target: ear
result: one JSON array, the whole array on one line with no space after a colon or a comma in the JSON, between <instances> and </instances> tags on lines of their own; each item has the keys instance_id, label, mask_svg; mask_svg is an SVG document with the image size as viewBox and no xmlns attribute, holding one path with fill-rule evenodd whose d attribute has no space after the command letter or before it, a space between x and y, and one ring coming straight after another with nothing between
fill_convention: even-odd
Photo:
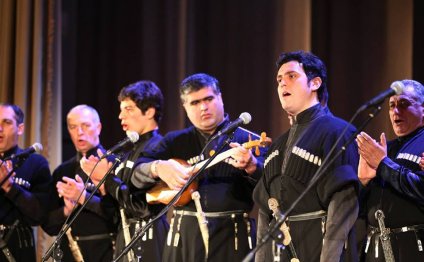
<instances>
[{"instance_id":1,"label":"ear","mask_svg":"<svg viewBox=\"0 0 424 262\"><path fill-rule=\"evenodd\" d=\"M24 132L24 124L22 123L18 125L18 132L17 132L19 136L23 134Z\"/></svg>"},{"instance_id":2,"label":"ear","mask_svg":"<svg viewBox=\"0 0 424 262\"><path fill-rule=\"evenodd\" d=\"M150 119L153 119L156 112L156 109L153 107L149 107L151 108L148 108L144 114Z\"/></svg>"},{"instance_id":3,"label":"ear","mask_svg":"<svg viewBox=\"0 0 424 262\"><path fill-rule=\"evenodd\" d=\"M424 105L421 105L422 119L424 123Z\"/></svg>"},{"instance_id":4,"label":"ear","mask_svg":"<svg viewBox=\"0 0 424 262\"><path fill-rule=\"evenodd\" d=\"M100 135L102 127L102 124L99 122L97 126L97 131L98 135Z\"/></svg>"},{"instance_id":5,"label":"ear","mask_svg":"<svg viewBox=\"0 0 424 262\"><path fill-rule=\"evenodd\" d=\"M217 95L218 100L219 99L223 106L224 104L222 96L222 93L221 93Z\"/></svg>"},{"instance_id":6,"label":"ear","mask_svg":"<svg viewBox=\"0 0 424 262\"><path fill-rule=\"evenodd\" d=\"M317 77L313 78L310 82L310 88L314 91L318 90L322 83L322 79L320 77Z\"/></svg>"}]
</instances>

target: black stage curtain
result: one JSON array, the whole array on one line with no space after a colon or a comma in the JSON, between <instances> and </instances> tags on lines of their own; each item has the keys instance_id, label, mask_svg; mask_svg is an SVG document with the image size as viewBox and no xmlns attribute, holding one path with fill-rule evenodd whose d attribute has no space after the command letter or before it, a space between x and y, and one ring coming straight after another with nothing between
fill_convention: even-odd
<instances>
[{"instance_id":1,"label":"black stage curtain","mask_svg":"<svg viewBox=\"0 0 424 262\"><path fill-rule=\"evenodd\" d=\"M102 141L107 148L124 137L118 118L119 111L118 92L123 86L142 79L153 80L163 91L166 103L164 119L161 124L161 133L184 127L188 124L179 99L178 85L184 77L197 72L204 72L216 76L220 82L226 110L233 120L244 111L251 113L253 120L247 128L259 132L264 131L274 138L288 128L287 116L282 111L277 94L275 77L276 69L275 62L280 52L287 51L280 42L281 38L288 42L296 32L290 30L292 21L281 15L291 10L282 10L282 0L249 0L239 1L211 0L151 1L76 0L63 2L62 18L63 28L63 115L76 104L86 103L98 109L103 124ZM380 92L388 88L391 82L405 78L423 80L423 58L421 29L424 21L419 15L423 5L419 0L401 1L380 0L372 1L325 1L311 0L296 2L310 7L310 32L304 32L310 35L310 50L322 58L328 67L330 100L329 104L333 113L347 120L351 118L359 106ZM390 134L391 127L387 114L387 107L383 107L383 111L368 128L368 132L377 136L382 130ZM64 157L73 150L65 131ZM413 21L408 30L399 27L408 20ZM413 32L401 39L396 39L396 35L409 33ZM285 23L285 32L280 31L281 23ZM401 12L399 16L394 16L392 12ZM65 116L63 126L66 130ZM394 37L398 42L391 42ZM403 55L403 48L408 51ZM412 59L408 54L412 52Z\"/></svg>"}]
</instances>

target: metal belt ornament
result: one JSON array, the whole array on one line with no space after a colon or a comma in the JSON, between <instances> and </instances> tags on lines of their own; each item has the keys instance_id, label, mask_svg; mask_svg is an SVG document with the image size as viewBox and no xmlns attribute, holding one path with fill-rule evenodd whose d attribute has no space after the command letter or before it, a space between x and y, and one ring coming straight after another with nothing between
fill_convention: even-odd
<instances>
[{"instance_id":1,"label":"metal belt ornament","mask_svg":"<svg viewBox=\"0 0 424 262\"><path fill-rule=\"evenodd\" d=\"M377 220L379 225L380 233L377 237L376 246L376 256L378 256L378 237L381 241L381 242L385 259L386 262L395 262L395 261L391 244L390 237L390 229L385 227L384 218L385 218L384 214L382 210L377 210L375 213L375 217Z\"/></svg>"}]
</instances>

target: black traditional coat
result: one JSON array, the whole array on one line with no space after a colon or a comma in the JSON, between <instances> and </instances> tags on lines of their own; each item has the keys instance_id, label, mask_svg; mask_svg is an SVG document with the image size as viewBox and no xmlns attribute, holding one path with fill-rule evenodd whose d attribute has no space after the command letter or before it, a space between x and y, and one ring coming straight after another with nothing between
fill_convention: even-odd
<instances>
[{"instance_id":1,"label":"black traditional coat","mask_svg":"<svg viewBox=\"0 0 424 262\"><path fill-rule=\"evenodd\" d=\"M395 260L400 262L407 261L424 261L424 252L422 244L424 240L424 172L420 169L419 164L421 156L424 151L424 128L420 128L406 136L398 138L392 141L388 142L388 156L382 160L377 169L377 176L364 188L362 192L364 199L364 207L367 218L368 224L374 227L379 227L375 217L375 213L377 209L382 210L385 216L385 226L392 229L398 229L404 227L418 225L423 225L421 229L392 234L390 236ZM381 245L376 249L375 242L377 234L373 234L370 239L366 255L366 261L384 261L384 257ZM376 251L377 250L378 255L376 258Z\"/></svg>"},{"instance_id":2,"label":"black traditional coat","mask_svg":"<svg viewBox=\"0 0 424 262\"><path fill-rule=\"evenodd\" d=\"M32 226L40 225L45 219L48 211L49 201L49 188L51 181L51 176L47 160L42 156L38 154L32 154L26 159L13 159L14 170L16 174L11 190L7 193L0 189L0 224L9 228L1 232L4 238L7 236L11 225L17 222L17 225L11 234L9 239L6 244L16 261L36 261L35 247ZM16 154L23 150L16 146L4 153L3 158ZM7 261L2 252L0 252L0 261Z\"/></svg>"},{"instance_id":3,"label":"black traditional coat","mask_svg":"<svg viewBox=\"0 0 424 262\"><path fill-rule=\"evenodd\" d=\"M116 212L116 206L113 204L107 206L102 204L102 196L97 191L75 220L71 226L71 232L74 237L85 237L97 235L105 235L104 239L86 240L77 241L81 251L84 261L89 261L93 262L102 261L111 261L113 254L113 243L115 239L117 229ZM68 177L74 179L77 174L85 181L89 178L80 167L81 154L77 153L74 157L64 162L55 169L53 173L53 182L51 186L51 195L52 203L47 221L42 226L45 231L50 235L57 235L60 231L67 218L64 214L64 199L57 194L56 183L62 180L63 177ZM63 252L63 256L62 261L74 261L74 258L70 250L67 236L63 235L61 242L61 248ZM97 149L105 151L101 145L91 148L87 153L87 158L91 155L97 156ZM89 194L94 190L94 185L89 179L86 198L87 200ZM77 214L75 210L73 214Z\"/></svg>"},{"instance_id":4,"label":"black traditional coat","mask_svg":"<svg viewBox=\"0 0 424 262\"><path fill-rule=\"evenodd\" d=\"M286 211L289 207L305 190L308 184L341 135L343 130L347 126L346 122L333 116L327 108L323 108L318 104L297 115L295 122L289 130L275 141L268 152L264 167L264 175L255 188L254 199L260 205L258 237L263 237L272 218L268 205L268 199L272 197L278 200L282 212ZM358 185L356 172L358 160L357 148L354 143L350 143L342 153L334 161L318 181L306 194L295 207L289 215L290 216L314 212L322 210L327 212L327 220L324 229L321 219L288 222L293 243L300 261L320 261L320 257L325 261L339 261L344 254L343 250L350 231L356 219L358 211L357 190ZM263 249L259 251L256 257L257 261L272 261L273 258L271 240ZM351 125L339 141L337 148L344 144L355 131ZM286 252L282 252L281 261L289 261ZM355 243L350 243L352 248L355 249ZM353 252L354 260L357 253Z\"/></svg>"},{"instance_id":5,"label":"black traditional coat","mask_svg":"<svg viewBox=\"0 0 424 262\"><path fill-rule=\"evenodd\" d=\"M119 204L119 208L123 208L125 213L126 218L130 226L129 231L132 238L137 227L141 227L153 217L157 215L164 206L158 205L148 205L145 196L146 190L141 190L133 186L130 181L133 173L133 169L138 158L142 156L146 150L156 147L162 137L156 129L140 136L133 149L122 159L126 159L114 171L115 176L109 176L105 183L105 188L109 195L113 197ZM163 248L166 236L169 226L166 220L166 216L163 216L153 224L152 229L148 230L146 236L142 238L135 244L133 248L135 256L139 256L142 261L161 261ZM123 248L126 244L123 237L122 223L117 237L116 250L116 255L120 254ZM127 261L127 256L121 261Z\"/></svg>"},{"instance_id":6,"label":"black traditional coat","mask_svg":"<svg viewBox=\"0 0 424 262\"><path fill-rule=\"evenodd\" d=\"M200 194L201 205L204 212L245 211L246 216L237 216L232 219L230 215L223 218L208 218L209 240L209 252L208 261L241 261L255 244L255 225L247 215L253 207L252 191L262 172L263 158L266 151L262 147L260 156L256 156L258 160L256 173L249 175L243 170L238 169L227 163L221 162L207 169L199 176L197 189ZM199 156L209 137L192 126L185 129L168 133L154 151L146 153L146 161L157 159L167 160L173 158L185 160L193 163L200 160L209 158L212 150L218 152L220 147L229 136L225 135L209 144L203 154ZM205 257L204 247L196 216L176 216L168 238L168 243L165 247L163 261L204 261ZM239 127L230 141L242 144L248 141L250 135L252 140L259 139L259 136ZM185 210L195 212L196 208L192 200L185 206L175 208L179 211ZM143 178L134 176L132 180L138 187L144 187ZM218 128L217 132L229 124L228 118ZM231 149L227 144L222 150Z\"/></svg>"}]
</instances>

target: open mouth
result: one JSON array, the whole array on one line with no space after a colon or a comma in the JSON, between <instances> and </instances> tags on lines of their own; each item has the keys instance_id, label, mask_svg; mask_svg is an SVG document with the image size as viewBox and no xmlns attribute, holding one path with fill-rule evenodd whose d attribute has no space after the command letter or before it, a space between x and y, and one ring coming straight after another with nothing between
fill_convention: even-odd
<instances>
[{"instance_id":1,"label":"open mouth","mask_svg":"<svg viewBox=\"0 0 424 262\"><path fill-rule=\"evenodd\" d=\"M284 97L292 95L291 94L287 92L283 92L282 95Z\"/></svg>"}]
</instances>

